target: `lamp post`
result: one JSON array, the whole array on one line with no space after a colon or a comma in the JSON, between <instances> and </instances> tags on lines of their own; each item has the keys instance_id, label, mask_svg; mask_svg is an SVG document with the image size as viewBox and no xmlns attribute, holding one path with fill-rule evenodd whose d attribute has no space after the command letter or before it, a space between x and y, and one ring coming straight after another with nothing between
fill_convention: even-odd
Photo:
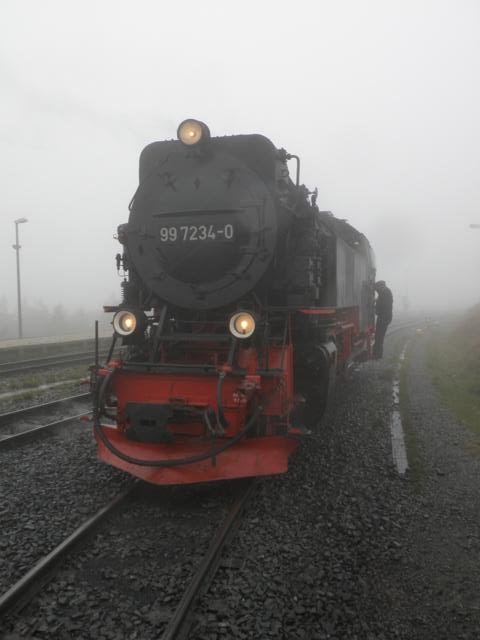
<instances>
[{"instance_id":1,"label":"lamp post","mask_svg":"<svg viewBox=\"0 0 480 640\"><path fill-rule=\"evenodd\" d=\"M21 307L21 295L20 272L20 260L19 253L21 246L19 243L19 234L18 225L29 221L23 217L14 221L15 223L16 240L16 244L12 245L16 252L17 281L17 296L18 318L18 332L19 338L23 338L22 316Z\"/></svg>"}]
</instances>

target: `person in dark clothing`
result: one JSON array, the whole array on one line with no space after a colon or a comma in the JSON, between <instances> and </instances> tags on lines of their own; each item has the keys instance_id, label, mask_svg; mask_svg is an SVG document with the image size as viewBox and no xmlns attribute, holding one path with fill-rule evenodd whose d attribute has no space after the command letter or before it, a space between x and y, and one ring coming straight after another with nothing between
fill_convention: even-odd
<instances>
[{"instance_id":1,"label":"person in dark clothing","mask_svg":"<svg viewBox=\"0 0 480 640\"><path fill-rule=\"evenodd\" d=\"M383 355L383 344L386 331L392 319L393 296L391 291L386 285L385 281L378 281L375 285L375 290L377 293L377 298L375 304L375 312L377 317L375 331L375 341L373 349L373 357L376 359L381 359Z\"/></svg>"}]
</instances>

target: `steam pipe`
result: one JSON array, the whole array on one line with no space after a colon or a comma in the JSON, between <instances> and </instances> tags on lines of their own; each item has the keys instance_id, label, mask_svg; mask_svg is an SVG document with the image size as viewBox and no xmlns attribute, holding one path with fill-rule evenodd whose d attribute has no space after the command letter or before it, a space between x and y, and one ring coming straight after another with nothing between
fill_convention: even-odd
<instances>
[{"instance_id":1,"label":"steam pipe","mask_svg":"<svg viewBox=\"0 0 480 640\"><path fill-rule=\"evenodd\" d=\"M296 186L298 187L300 183L300 159L298 155L292 154L287 154L286 157L287 160L295 159L297 164L296 175Z\"/></svg>"}]
</instances>

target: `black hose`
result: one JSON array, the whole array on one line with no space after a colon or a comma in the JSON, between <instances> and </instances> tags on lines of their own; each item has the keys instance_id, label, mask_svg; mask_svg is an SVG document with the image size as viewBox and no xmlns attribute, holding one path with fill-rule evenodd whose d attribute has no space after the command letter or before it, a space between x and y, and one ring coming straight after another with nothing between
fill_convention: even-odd
<instances>
[{"instance_id":1,"label":"black hose","mask_svg":"<svg viewBox=\"0 0 480 640\"><path fill-rule=\"evenodd\" d=\"M105 394L106 389L115 371L110 371L102 383L99 394L97 405L94 412L94 429L97 434L107 449L116 456L125 462L139 466L158 467L157 468L178 466L190 464L214 458L221 453L234 445L246 435L254 425L257 419L263 410L263 405L258 406L241 431L226 443L215 449L212 449L210 452L184 458L169 460L145 460L134 458L124 453L115 447L106 436L100 421L101 408Z\"/></svg>"},{"instance_id":2,"label":"black hose","mask_svg":"<svg viewBox=\"0 0 480 640\"><path fill-rule=\"evenodd\" d=\"M115 346L116 346L117 338L118 337L116 333L114 333L113 336L111 344L109 350L106 360L106 361L107 366L112 357Z\"/></svg>"},{"instance_id":3,"label":"black hose","mask_svg":"<svg viewBox=\"0 0 480 640\"><path fill-rule=\"evenodd\" d=\"M119 458L128 463L139 466L158 467L170 467L191 464L213 458L234 445L245 436L252 427L263 409L260 405L248 420L243 430L225 444L207 453L200 454L184 458L171 460L166 459L162 460L143 460L135 458L123 453L110 442L104 432L99 420L98 414L94 418L94 429L107 449Z\"/></svg>"},{"instance_id":4,"label":"black hose","mask_svg":"<svg viewBox=\"0 0 480 640\"><path fill-rule=\"evenodd\" d=\"M225 372L221 372L218 379L216 391L217 407L217 420L221 427L225 429L228 425L228 422L225 416L223 408L223 400L222 396L223 384L226 376Z\"/></svg>"}]
</instances>

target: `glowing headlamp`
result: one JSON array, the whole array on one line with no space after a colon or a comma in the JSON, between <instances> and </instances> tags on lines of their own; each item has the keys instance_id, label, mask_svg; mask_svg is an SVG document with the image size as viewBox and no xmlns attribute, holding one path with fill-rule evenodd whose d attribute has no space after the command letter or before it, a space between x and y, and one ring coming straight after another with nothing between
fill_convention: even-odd
<instances>
[{"instance_id":1,"label":"glowing headlamp","mask_svg":"<svg viewBox=\"0 0 480 640\"><path fill-rule=\"evenodd\" d=\"M210 132L207 126L202 122L192 119L187 119L180 124L177 131L177 136L180 141L187 146L193 146L199 144L200 142L204 142L210 138Z\"/></svg>"},{"instance_id":2,"label":"glowing headlamp","mask_svg":"<svg viewBox=\"0 0 480 640\"><path fill-rule=\"evenodd\" d=\"M230 319L229 324L229 329L234 337L243 339L248 338L254 333L256 326L255 320L252 314L244 311L235 313Z\"/></svg>"},{"instance_id":3,"label":"glowing headlamp","mask_svg":"<svg viewBox=\"0 0 480 640\"><path fill-rule=\"evenodd\" d=\"M135 332L137 327L138 323L136 315L132 312L127 310L121 310L116 313L113 318L112 322L114 330L118 335L123 336L128 336Z\"/></svg>"}]
</instances>

